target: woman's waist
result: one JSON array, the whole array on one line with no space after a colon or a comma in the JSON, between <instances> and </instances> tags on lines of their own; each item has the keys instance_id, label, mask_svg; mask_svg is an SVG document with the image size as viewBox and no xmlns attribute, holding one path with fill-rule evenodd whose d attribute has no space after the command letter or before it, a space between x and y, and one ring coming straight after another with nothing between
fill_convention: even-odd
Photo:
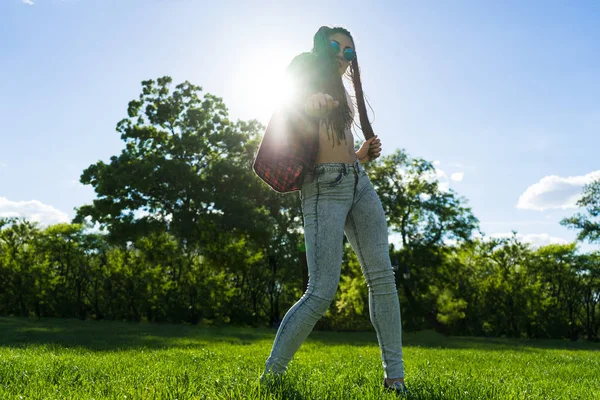
<instances>
[{"instance_id":1,"label":"woman's waist","mask_svg":"<svg viewBox=\"0 0 600 400\"><path fill-rule=\"evenodd\" d=\"M353 163L358 160L355 151L343 145L339 145L332 148L332 147L320 145L316 157L316 163Z\"/></svg>"},{"instance_id":2,"label":"woman's waist","mask_svg":"<svg viewBox=\"0 0 600 400\"><path fill-rule=\"evenodd\" d=\"M364 169L363 168L358 160L346 162L344 161L328 161L316 162L311 172L314 174L319 174L327 172L338 172L346 174L351 173L357 173Z\"/></svg>"}]
</instances>

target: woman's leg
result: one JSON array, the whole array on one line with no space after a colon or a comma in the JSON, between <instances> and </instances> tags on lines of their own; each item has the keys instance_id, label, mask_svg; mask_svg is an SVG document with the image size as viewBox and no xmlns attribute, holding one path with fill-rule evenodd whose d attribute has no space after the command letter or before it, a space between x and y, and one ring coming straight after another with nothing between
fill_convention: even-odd
<instances>
[{"instance_id":1,"label":"woman's leg","mask_svg":"<svg viewBox=\"0 0 600 400\"><path fill-rule=\"evenodd\" d=\"M394 273L389 256L388 234L386 218L379 198L366 174L360 170L355 199L346 221L345 232L360 262L369 289L369 301L370 319L376 331L381 353L386 380L398 380L404 377L404 366L402 356L402 344L400 308Z\"/></svg>"},{"instance_id":2,"label":"woman's leg","mask_svg":"<svg viewBox=\"0 0 600 400\"><path fill-rule=\"evenodd\" d=\"M284 317L279 328L269 357L266 362L267 372L283 373L293 356L310 333L317 322L327 310L334 298L339 282L343 253L343 240L345 220L352 203L352 186L344 185L345 177L333 172L320 175L313 183L304 185L302 192L302 203L304 223L304 230L309 276L308 288L300 300L291 307Z\"/></svg>"}]
</instances>

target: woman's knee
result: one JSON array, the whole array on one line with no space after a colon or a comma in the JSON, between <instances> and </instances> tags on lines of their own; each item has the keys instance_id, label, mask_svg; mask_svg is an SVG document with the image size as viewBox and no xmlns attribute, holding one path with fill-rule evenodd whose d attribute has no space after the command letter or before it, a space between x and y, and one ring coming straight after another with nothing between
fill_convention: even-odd
<instances>
[{"instance_id":1,"label":"woman's knee","mask_svg":"<svg viewBox=\"0 0 600 400\"><path fill-rule=\"evenodd\" d=\"M395 278L395 274L392 267L390 265L377 269L367 269L365 274L367 282L370 286L396 286Z\"/></svg>"},{"instance_id":2,"label":"woman's knee","mask_svg":"<svg viewBox=\"0 0 600 400\"><path fill-rule=\"evenodd\" d=\"M339 279L334 282L326 280L321 278L317 281L313 282L309 281L308 289L307 290L306 295L316 299L316 301L322 303L326 310L335 297L339 281Z\"/></svg>"}]
</instances>

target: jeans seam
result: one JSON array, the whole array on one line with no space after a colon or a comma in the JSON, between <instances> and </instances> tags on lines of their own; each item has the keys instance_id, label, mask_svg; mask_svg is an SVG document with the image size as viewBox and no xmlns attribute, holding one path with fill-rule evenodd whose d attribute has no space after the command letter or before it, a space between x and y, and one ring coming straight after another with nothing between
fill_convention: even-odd
<instances>
[{"instance_id":1,"label":"jeans seam","mask_svg":"<svg viewBox=\"0 0 600 400\"><path fill-rule=\"evenodd\" d=\"M361 260L364 266L365 272L365 278L367 281L367 274L366 272L368 269L366 265L366 260L363 255L362 249L358 233L358 229L353 215L353 209L350 212L350 218L355 237L356 239L359 261ZM381 343L381 354L384 362L387 367L388 364L384 349L384 345L381 341L380 333L381 329L380 329L375 309L374 304L370 304L370 308L373 314L373 322L379 342ZM372 292L372 287L369 290L369 297L374 299L375 296Z\"/></svg>"},{"instance_id":2,"label":"jeans seam","mask_svg":"<svg viewBox=\"0 0 600 400\"><path fill-rule=\"evenodd\" d=\"M319 243L318 238L319 227L318 206L320 194L320 189L318 183L318 176L316 179L316 190L317 190L315 202L315 209L314 213L315 217L315 224L314 247L314 255L313 264L315 267L315 275L317 275L319 270L317 262L318 254L318 248ZM315 277L316 281L319 277Z\"/></svg>"},{"instance_id":3,"label":"jeans seam","mask_svg":"<svg viewBox=\"0 0 600 400\"><path fill-rule=\"evenodd\" d=\"M295 309L293 313L289 315L286 321L284 326L282 327L278 336L275 342L272 347L274 348L278 347L276 345L277 341L281 340L285 332L289 322L295 314L300 308L308 299L311 295L312 293L312 289L309 291L307 291L304 297Z\"/></svg>"},{"instance_id":4,"label":"jeans seam","mask_svg":"<svg viewBox=\"0 0 600 400\"><path fill-rule=\"evenodd\" d=\"M300 308L308 299L312 294L314 290L314 286L307 290L302 300L294 310L292 314L291 313L285 322L285 324L280 328L280 332L276 339L273 345L274 349L276 346L276 342L281 339L287 327L289 322L295 314ZM313 265L317 266L316 261L317 261L318 247L318 217L317 210L318 212L319 189L317 184L316 189L317 191L315 201L315 227L314 248L315 246ZM319 268L315 268L315 276L317 273ZM318 185L318 176L314 179L316 179ZM315 279L319 279L316 276Z\"/></svg>"}]
</instances>

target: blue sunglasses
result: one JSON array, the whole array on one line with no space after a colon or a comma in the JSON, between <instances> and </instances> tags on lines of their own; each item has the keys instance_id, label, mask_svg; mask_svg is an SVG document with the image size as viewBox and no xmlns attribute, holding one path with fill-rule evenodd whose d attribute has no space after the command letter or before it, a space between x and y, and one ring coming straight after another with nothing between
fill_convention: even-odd
<instances>
[{"instance_id":1,"label":"blue sunglasses","mask_svg":"<svg viewBox=\"0 0 600 400\"><path fill-rule=\"evenodd\" d=\"M353 48L347 47L343 52L344 59L350 62L351 61L356 57L356 53ZM341 50L340 43L334 40L331 40L330 43L332 49L335 55L336 54L337 55L340 51Z\"/></svg>"}]
</instances>

